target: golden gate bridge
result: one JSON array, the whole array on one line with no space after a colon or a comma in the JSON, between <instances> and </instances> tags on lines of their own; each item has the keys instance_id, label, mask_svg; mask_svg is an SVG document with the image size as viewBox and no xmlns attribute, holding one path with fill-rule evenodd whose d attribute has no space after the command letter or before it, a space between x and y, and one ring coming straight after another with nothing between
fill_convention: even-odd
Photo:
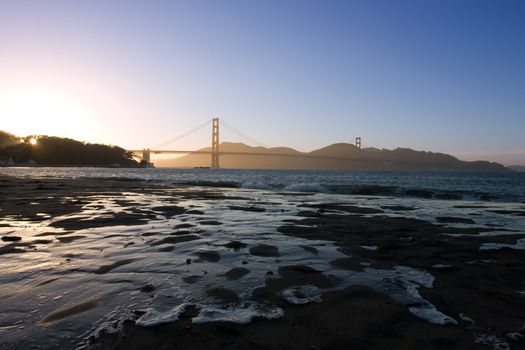
<instances>
[{"instance_id":1,"label":"golden gate bridge","mask_svg":"<svg viewBox=\"0 0 525 350\"><path fill-rule=\"evenodd\" d=\"M221 155L277 156L278 157L316 158L343 159L355 159L355 157L342 157L315 155L300 153L256 152L241 152L221 151L219 140L219 118L213 118L200 125L193 129L163 143L153 147L140 150L129 150L135 157L139 158L144 162L151 165L151 155L170 154L200 154L211 155L211 168L220 168L219 161ZM190 150L170 150L160 149L166 146L190 135L202 129L211 123L212 129L211 151L203 150L192 151ZM225 127L230 131L247 140L253 143L264 146L264 144L252 138L225 121L221 120L220 124ZM362 141L361 137L355 137L355 146L361 150Z\"/></svg>"}]
</instances>

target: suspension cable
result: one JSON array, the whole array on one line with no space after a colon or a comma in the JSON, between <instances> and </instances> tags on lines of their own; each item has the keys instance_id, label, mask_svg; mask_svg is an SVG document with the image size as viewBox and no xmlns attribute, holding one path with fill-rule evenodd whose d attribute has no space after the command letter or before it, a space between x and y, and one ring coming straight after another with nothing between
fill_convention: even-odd
<instances>
[{"instance_id":1,"label":"suspension cable","mask_svg":"<svg viewBox=\"0 0 525 350\"><path fill-rule=\"evenodd\" d=\"M152 149L157 149L174 142L187 136L199 130L207 125L211 122L211 118L204 123L191 130L165 142L161 144L151 148Z\"/></svg>"},{"instance_id":2,"label":"suspension cable","mask_svg":"<svg viewBox=\"0 0 525 350\"><path fill-rule=\"evenodd\" d=\"M225 127L239 136L250 142L254 143L259 146L266 147L264 148L269 148L269 146L251 137L239 130L234 127L223 119L220 119L221 124L225 126Z\"/></svg>"}]
</instances>

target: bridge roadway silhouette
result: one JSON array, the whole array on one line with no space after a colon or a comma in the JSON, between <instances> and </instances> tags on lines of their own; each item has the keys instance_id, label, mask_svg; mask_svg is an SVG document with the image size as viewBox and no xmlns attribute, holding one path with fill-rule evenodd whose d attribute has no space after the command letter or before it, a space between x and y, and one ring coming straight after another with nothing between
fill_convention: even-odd
<instances>
[{"instance_id":1,"label":"bridge roadway silhouette","mask_svg":"<svg viewBox=\"0 0 525 350\"><path fill-rule=\"evenodd\" d=\"M242 152L220 151L219 138L219 118L212 118L212 146L210 151L200 150L195 151L187 150L166 150L158 149L181 138L185 137L207 125L210 120L198 127L173 139L152 148L147 148L140 150L128 150L135 156L142 159L145 163L151 164L151 154L191 154L212 155L211 168L219 168L219 160L220 156L231 155L256 156L292 157L299 158L337 159L338 160L358 159L355 157L350 157L330 156L299 153L284 153L262 152ZM242 137L258 144L263 144L241 132L227 123L223 121L221 122L230 130ZM356 147L361 148L361 137L356 137Z\"/></svg>"}]
</instances>

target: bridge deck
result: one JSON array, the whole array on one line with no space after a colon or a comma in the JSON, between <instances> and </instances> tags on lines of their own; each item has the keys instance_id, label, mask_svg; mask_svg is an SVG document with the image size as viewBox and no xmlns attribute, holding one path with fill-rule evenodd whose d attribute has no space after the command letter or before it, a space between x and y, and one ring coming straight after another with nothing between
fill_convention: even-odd
<instances>
[{"instance_id":1,"label":"bridge deck","mask_svg":"<svg viewBox=\"0 0 525 350\"><path fill-rule=\"evenodd\" d=\"M363 156L332 156L309 154L300 153L296 154L292 153L291 154L285 153L270 153L248 152L234 152L220 151L217 153L221 156L229 155L250 156L263 156L286 157L307 158L338 159L342 160L347 159L347 160L351 159L356 160L363 159ZM174 150L150 150L150 154L196 154L211 155L213 151L196 151ZM143 150L132 150L128 151L139 156L142 155Z\"/></svg>"}]
</instances>

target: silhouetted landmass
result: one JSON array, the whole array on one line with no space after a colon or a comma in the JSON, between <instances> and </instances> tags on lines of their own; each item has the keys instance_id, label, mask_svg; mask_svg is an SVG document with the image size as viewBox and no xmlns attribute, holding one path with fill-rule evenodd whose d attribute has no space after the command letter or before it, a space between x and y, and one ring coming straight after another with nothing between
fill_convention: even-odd
<instances>
[{"instance_id":1,"label":"silhouetted landmass","mask_svg":"<svg viewBox=\"0 0 525 350\"><path fill-rule=\"evenodd\" d=\"M435 171L481 171L479 172L525 171L525 167L519 166L505 167L498 163L484 161L466 162L447 154L421 151L404 148L398 148L393 150L372 148L360 149L349 143L338 143L307 153L284 147L267 148L263 147L253 147L240 143L223 142L220 146L220 153L246 153L246 155L220 154L220 166L224 168L275 169L328 169L381 171L390 170ZM46 166L110 166L135 167L139 165L132 157L131 153L120 147L80 142L72 139L46 136L38 136L38 144L30 145L31 136L21 138L0 130L0 164L8 164L11 159L14 164L36 164ZM154 160L157 167L206 167L210 165L211 155L193 154L173 159ZM211 148L204 148L199 151L211 151Z\"/></svg>"},{"instance_id":2,"label":"silhouetted landmass","mask_svg":"<svg viewBox=\"0 0 525 350\"><path fill-rule=\"evenodd\" d=\"M1 148L15 144L21 141L19 139L14 135L0 130L0 148Z\"/></svg>"},{"instance_id":3,"label":"silhouetted landmass","mask_svg":"<svg viewBox=\"0 0 525 350\"><path fill-rule=\"evenodd\" d=\"M288 169L329 169L383 171L388 170L437 171L479 171L496 172L511 171L502 165L494 162L482 161L469 162L460 160L448 154L420 151L404 148L398 148L393 150L372 148L360 149L351 144L343 143L334 144L308 153L300 152L290 148L275 148L251 147L241 143L231 143L225 142L220 145L220 152L228 152L251 153L247 155L232 155L224 154L220 156L220 166L226 168L245 168L258 169L265 168ZM156 160L155 165L159 167L201 167L210 165L210 155L191 154L179 158L166 160ZM211 151L211 148L205 148L200 151Z\"/></svg>"},{"instance_id":4,"label":"silhouetted landmass","mask_svg":"<svg viewBox=\"0 0 525 350\"><path fill-rule=\"evenodd\" d=\"M36 164L44 166L111 166L134 167L138 166L137 162L133 160L131 154L122 148L114 146L86 143L67 138L54 137L48 136L38 136L37 144L33 145L28 141L33 137L20 138L0 130L0 161L5 164Z\"/></svg>"},{"instance_id":5,"label":"silhouetted landmass","mask_svg":"<svg viewBox=\"0 0 525 350\"><path fill-rule=\"evenodd\" d=\"M514 171L521 172L525 172L525 166L515 165L511 165L513 166L508 166L508 168Z\"/></svg>"}]
</instances>

